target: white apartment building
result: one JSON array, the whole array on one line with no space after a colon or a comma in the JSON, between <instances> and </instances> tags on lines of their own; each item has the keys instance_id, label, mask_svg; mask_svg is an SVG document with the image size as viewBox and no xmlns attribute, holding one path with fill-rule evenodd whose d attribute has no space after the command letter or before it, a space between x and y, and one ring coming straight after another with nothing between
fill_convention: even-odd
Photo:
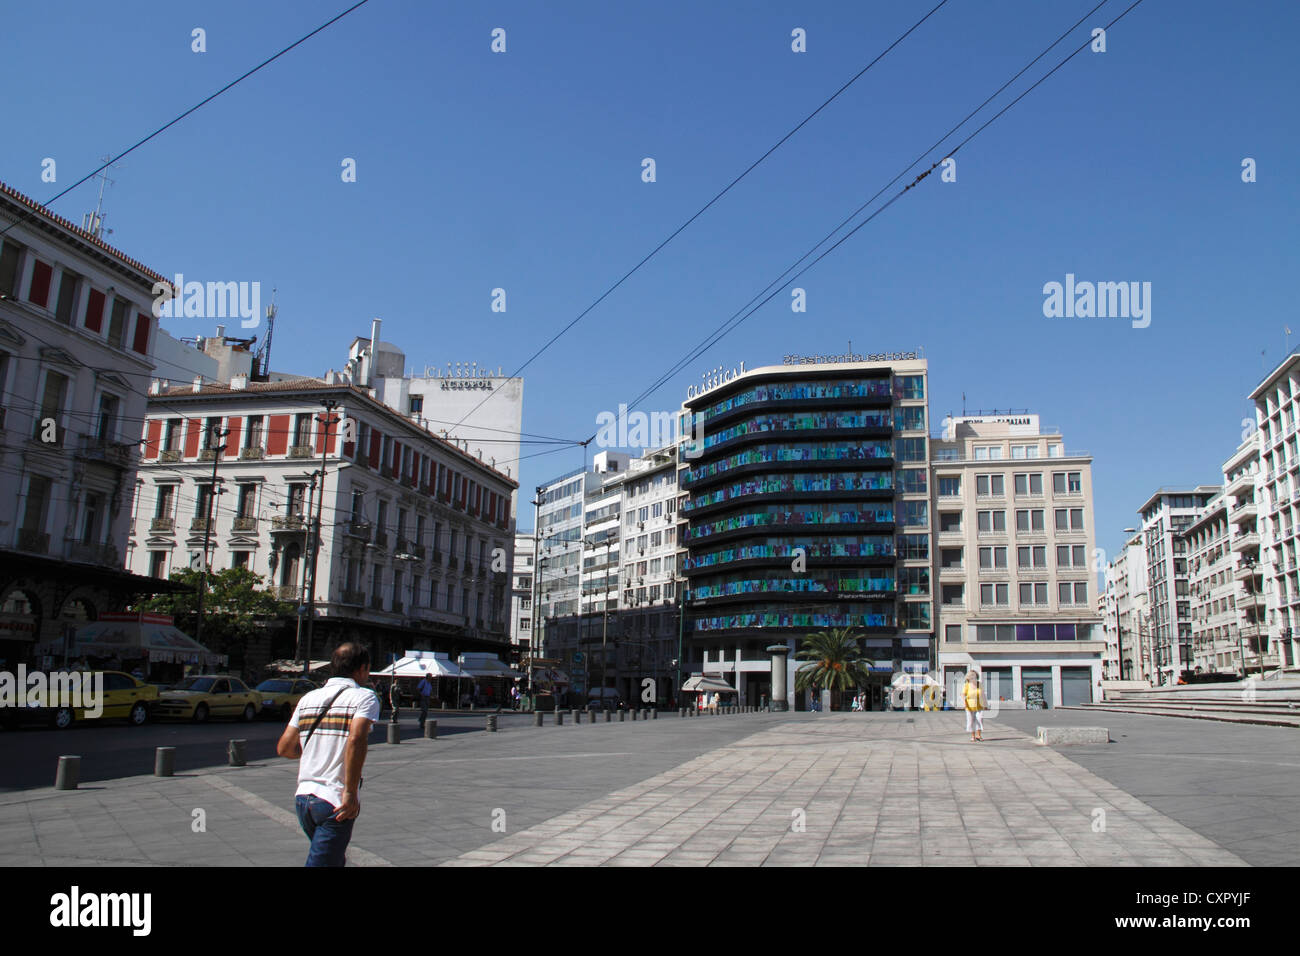
<instances>
[{"instance_id":1,"label":"white apartment building","mask_svg":"<svg viewBox=\"0 0 1300 956\"><path fill-rule=\"evenodd\" d=\"M23 662L39 664L38 645L63 638L65 625L96 619L101 612L122 610L135 596L171 589L122 571L138 455L139 423L143 420L157 330L152 290L160 275L4 184L0 188L0 269L0 670Z\"/></svg>"},{"instance_id":2,"label":"white apartment building","mask_svg":"<svg viewBox=\"0 0 1300 956\"><path fill-rule=\"evenodd\" d=\"M963 416L946 418L944 438L932 441L932 477L939 592L939 662L945 687L959 686L969 668L980 670L988 692L1006 700L1050 707L1099 700L1106 643L1096 605L1091 456L1067 450L1059 430L1041 428L1037 415L1029 413Z\"/></svg>"},{"instance_id":3,"label":"white apartment building","mask_svg":"<svg viewBox=\"0 0 1300 956\"><path fill-rule=\"evenodd\" d=\"M1148 575L1149 644L1152 658L1150 678L1154 684L1175 684L1183 671L1192 669L1191 587L1189 576L1188 545L1184 533L1197 519L1209 502L1221 490L1216 485L1202 485L1192 488L1161 488L1140 507L1142 540L1146 551Z\"/></svg>"},{"instance_id":4,"label":"white apartment building","mask_svg":"<svg viewBox=\"0 0 1300 956\"><path fill-rule=\"evenodd\" d=\"M1231 547L1227 499L1221 494L1210 499L1204 511L1183 533L1188 547L1191 612L1192 659L1190 669L1199 673L1229 672L1240 670L1239 633L1235 593L1238 586L1233 574L1236 564Z\"/></svg>"},{"instance_id":5,"label":"white apartment building","mask_svg":"<svg viewBox=\"0 0 1300 956\"><path fill-rule=\"evenodd\" d=\"M1106 598L1106 615L1103 622L1107 635L1108 657L1112 644L1117 650L1117 669L1105 675L1107 680L1136 680L1149 679L1151 662L1150 641L1150 618L1148 607L1146 553L1140 533L1133 533L1115 559L1107 565L1105 576Z\"/></svg>"},{"instance_id":6,"label":"white apartment building","mask_svg":"<svg viewBox=\"0 0 1300 956\"><path fill-rule=\"evenodd\" d=\"M532 656L533 626L533 599L534 551L535 537L533 533L516 531L514 538L514 548L511 590L510 629L511 643L522 659Z\"/></svg>"},{"instance_id":7,"label":"white apartment building","mask_svg":"<svg viewBox=\"0 0 1300 956\"><path fill-rule=\"evenodd\" d=\"M1263 531L1259 512L1260 486L1260 431L1250 432L1223 465L1224 497L1227 507L1233 557L1234 601L1236 608L1234 625L1238 635L1235 666L1241 673L1258 672L1263 668L1260 640L1267 635L1269 609L1264 590L1265 582L1275 581L1270 559L1273 553L1271 532Z\"/></svg>"},{"instance_id":8,"label":"white apartment building","mask_svg":"<svg viewBox=\"0 0 1300 956\"><path fill-rule=\"evenodd\" d=\"M264 576L280 598L300 605L314 596L317 614L313 631L316 652L346 638L368 642L377 661L410 648L451 652L501 650L508 646L507 596L513 551L509 503L515 482L355 388L311 379L257 383L237 375L230 385L197 383L185 388L157 388L148 401L143 455L131 515L126 564L137 572L163 577L177 567L201 565L206 546L210 568L242 566ZM311 591L309 530L320 513L320 557ZM280 647L282 657L300 658L307 648ZM323 500L318 481L322 463L326 474Z\"/></svg>"},{"instance_id":9,"label":"white apartment building","mask_svg":"<svg viewBox=\"0 0 1300 956\"><path fill-rule=\"evenodd\" d=\"M1263 589L1267 602L1267 647L1261 647L1261 663L1265 668L1279 666L1292 669L1300 667L1300 542L1297 538L1300 533L1300 353L1292 353L1257 386L1250 396L1255 404L1257 429L1259 436L1260 473L1256 486L1260 538L1267 536L1267 545L1262 541Z\"/></svg>"}]
</instances>

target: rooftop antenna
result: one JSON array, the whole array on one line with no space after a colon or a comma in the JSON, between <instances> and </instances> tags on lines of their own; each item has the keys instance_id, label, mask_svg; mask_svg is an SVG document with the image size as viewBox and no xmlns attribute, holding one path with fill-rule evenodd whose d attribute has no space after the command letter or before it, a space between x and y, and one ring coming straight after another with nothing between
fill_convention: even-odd
<instances>
[{"instance_id":1,"label":"rooftop antenna","mask_svg":"<svg viewBox=\"0 0 1300 956\"><path fill-rule=\"evenodd\" d=\"M966 414L966 394L963 390L962 395L962 415L965 416Z\"/></svg>"},{"instance_id":2,"label":"rooftop antenna","mask_svg":"<svg viewBox=\"0 0 1300 956\"><path fill-rule=\"evenodd\" d=\"M105 170L116 165L109 162L113 157L106 155L101 158L107 165L94 175L100 182L96 207L94 211L83 216L83 229L101 240L104 233L102 209L105 187L107 185L115 185L115 181L109 179ZM114 231L110 229L106 231L110 236Z\"/></svg>"},{"instance_id":3,"label":"rooftop antenna","mask_svg":"<svg viewBox=\"0 0 1300 956\"><path fill-rule=\"evenodd\" d=\"M273 287L272 303L266 308L267 331L262 343L255 355L254 370L254 380L263 381L269 381L269 361L274 322L277 311L275 300L277 289Z\"/></svg>"}]
</instances>

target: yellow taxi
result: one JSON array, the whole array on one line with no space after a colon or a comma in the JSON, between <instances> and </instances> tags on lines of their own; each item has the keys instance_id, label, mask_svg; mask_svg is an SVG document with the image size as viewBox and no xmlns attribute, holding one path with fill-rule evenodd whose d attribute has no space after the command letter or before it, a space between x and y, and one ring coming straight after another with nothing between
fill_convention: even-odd
<instances>
[{"instance_id":1,"label":"yellow taxi","mask_svg":"<svg viewBox=\"0 0 1300 956\"><path fill-rule=\"evenodd\" d=\"M301 679L274 678L262 681L255 689L261 697L260 715L287 721L290 719L301 697L310 691L318 689L318 685L309 680Z\"/></svg>"},{"instance_id":2,"label":"yellow taxi","mask_svg":"<svg viewBox=\"0 0 1300 956\"><path fill-rule=\"evenodd\" d=\"M252 721L261 708L261 696L238 678L228 675L197 675L186 678L179 683L160 692L155 714L160 718L189 719L202 724L212 717L224 717L237 718L247 722Z\"/></svg>"},{"instance_id":3,"label":"yellow taxi","mask_svg":"<svg viewBox=\"0 0 1300 956\"><path fill-rule=\"evenodd\" d=\"M79 722L107 719L126 719L131 726L141 726L149 720L158 698L158 688L123 672L104 671L100 672L79 672L81 688L74 699L60 702L58 690L49 692L48 699L42 698L34 700L27 716L47 721L56 729L66 729ZM86 696L95 692L97 688L102 688L102 704L97 708ZM78 706L90 703L92 707Z\"/></svg>"}]
</instances>

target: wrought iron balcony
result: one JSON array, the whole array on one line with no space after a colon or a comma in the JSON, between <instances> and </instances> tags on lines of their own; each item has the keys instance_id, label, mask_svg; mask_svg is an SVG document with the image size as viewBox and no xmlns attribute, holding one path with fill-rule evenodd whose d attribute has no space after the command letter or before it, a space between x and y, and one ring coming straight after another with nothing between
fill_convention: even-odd
<instances>
[{"instance_id":1,"label":"wrought iron balcony","mask_svg":"<svg viewBox=\"0 0 1300 956\"><path fill-rule=\"evenodd\" d=\"M288 452L288 457L292 459L302 459L311 458L313 454L313 448L309 445L294 445L289 447Z\"/></svg>"},{"instance_id":2,"label":"wrought iron balcony","mask_svg":"<svg viewBox=\"0 0 1300 956\"><path fill-rule=\"evenodd\" d=\"M233 530L237 532L255 532L258 527L258 519L255 517L236 516L233 521Z\"/></svg>"},{"instance_id":3,"label":"wrought iron balcony","mask_svg":"<svg viewBox=\"0 0 1300 956\"><path fill-rule=\"evenodd\" d=\"M194 517L191 522L190 530L193 532L198 531L200 532L208 530L208 519L205 517Z\"/></svg>"},{"instance_id":4,"label":"wrought iron balcony","mask_svg":"<svg viewBox=\"0 0 1300 956\"><path fill-rule=\"evenodd\" d=\"M364 606L365 602L365 597L363 592L359 590L354 590L344 589L341 596L340 603L345 605Z\"/></svg>"},{"instance_id":5,"label":"wrought iron balcony","mask_svg":"<svg viewBox=\"0 0 1300 956\"><path fill-rule=\"evenodd\" d=\"M199 460L202 462L211 462L217 460L217 450L209 448L207 449L201 449L199 453Z\"/></svg>"},{"instance_id":6,"label":"wrought iron balcony","mask_svg":"<svg viewBox=\"0 0 1300 956\"><path fill-rule=\"evenodd\" d=\"M73 562L115 567L120 566L117 548L111 544L73 544L68 546L68 559Z\"/></svg>"},{"instance_id":7,"label":"wrought iron balcony","mask_svg":"<svg viewBox=\"0 0 1300 956\"><path fill-rule=\"evenodd\" d=\"M182 461L182 452L178 449L165 449L160 452L159 457L160 462L165 463L170 463Z\"/></svg>"},{"instance_id":8,"label":"wrought iron balcony","mask_svg":"<svg viewBox=\"0 0 1300 956\"><path fill-rule=\"evenodd\" d=\"M370 540L372 531L372 527L368 522L355 520L349 520L345 528L345 533L351 536L360 538L366 540Z\"/></svg>"},{"instance_id":9,"label":"wrought iron balcony","mask_svg":"<svg viewBox=\"0 0 1300 956\"><path fill-rule=\"evenodd\" d=\"M150 523L150 532L174 533L175 523L174 517L153 517Z\"/></svg>"},{"instance_id":10,"label":"wrought iron balcony","mask_svg":"<svg viewBox=\"0 0 1300 956\"><path fill-rule=\"evenodd\" d=\"M276 516L272 518L271 528L272 532L301 532L305 530L307 522L305 518L301 516L294 515L292 516Z\"/></svg>"},{"instance_id":11,"label":"wrought iron balcony","mask_svg":"<svg viewBox=\"0 0 1300 956\"><path fill-rule=\"evenodd\" d=\"M88 435L84 435L81 439L78 452L79 456L90 460L101 461L114 466L123 468L131 466L135 446L103 439Z\"/></svg>"},{"instance_id":12,"label":"wrought iron balcony","mask_svg":"<svg viewBox=\"0 0 1300 956\"><path fill-rule=\"evenodd\" d=\"M49 549L49 535L30 529L20 529L17 538L17 550L41 554L47 554Z\"/></svg>"},{"instance_id":13,"label":"wrought iron balcony","mask_svg":"<svg viewBox=\"0 0 1300 956\"><path fill-rule=\"evenodd\" d=\"M296 603L300 602L302 591L300 587L296 585L281 585L267 588L271 595L277 600Z\"/></svg>"},{"instance_id":14,"label":"wrought iron balcony","mask_svg":"<svg viewBox=\"0 0 1300 956\"><path fill-rule=\"evenodd\" d=\"M265 458L265 449L259 446L251 446L240 449L239 457L241 461L250 460L259 460Z\"/></svg>"}]
</instances>

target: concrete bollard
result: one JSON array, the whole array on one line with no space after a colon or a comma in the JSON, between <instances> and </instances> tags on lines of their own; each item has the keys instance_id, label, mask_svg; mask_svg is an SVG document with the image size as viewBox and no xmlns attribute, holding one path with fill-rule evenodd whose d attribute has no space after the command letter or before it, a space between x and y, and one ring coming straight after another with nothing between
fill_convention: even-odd
<instances>
[{"instance_id":1,"label":"concrete bollard","mask_svg":"<svg viewBox=\"0 0 1300 956\"><path fill-rule=\"evenodd\" d=\"M156 748L154 776L167 777L173 776L174 770L175 747L161 746Z\"/></svg>"},{"instance_id":2,"label":"concrete bollard","mask_svg":"<svg viewBox=\"0 0 1300 956\"><path fill-rule=\"evenodd\" d=\"M487 732L497 732L498 730L497 722L498 718L496 714L492 714L487 717L486 728Z\"/></svg>"},{"instance_id":3,"label":"concrete bollard","mask_svg":"<svg viewBox=\"0 0 1300 956\"><path fill-rule=\"evenodd\" d=\"M658 715L658 709L652 709L649 711L650 719L657 719Z\"/></svg>"},{"instance_id":4,"label":"concrete bollard","mask_svg":"<svg viewBox=\"0 0 1300 956\"><path fill-rule=\"evenodd\" d=\"M604 711L604 718L605 722L612 722L612 714L613 712L608 709Z\"/></svg>"},{"instance_id":5,"label":"concrete bollard","mask_svg":"<svg viewBox=\"0 0 1300 956\"><path fill-rule=\"evenodd\" d=\"M638 719L638 710L632 708L631 713L631 718L634 722Z\"/></svg>"},{"instance_id":6,"label":"concrete bollard","mask_svg":"<svg viewBox=\"0 0 1300 956\"><path fill-rule=\"evenodd\" d=\"M575 709L571 708L569 712L569 716L576 723L580 722L580 718L578 716L579 712Z\"/></svg>"},{"instance_id":7,"label":"concrete bollard","mask_svg":"<svg viewBox=\"0 0 1300 956\"><path fill-rule=\"evenodd\" d=\"M76 790L79 786L79 777L81 757L76 755L67 755L58 757L55 786L55 790Z\"/></svg>"},{"instance_id":8,"label":"concrete bollard","mask_svg":"<svg viewBox=\"0 0 1300 956\"><path fill-rule=\"evenodd\" d=\"M564 712L560 710L555 710L555 726L563 726L564 720Z\"/></svg>"},{"instance_id":9,"label":"concrete bollard","mask_svg":"<svg viewBox=\"0 0 1300 956\"><path fill-rule=\"evenodd\" d=\"M622 722L626 721L627 711L625 710L619 710L619 721Z\"/></svg>"},{"instance_id":10,"label":"concrete bollard","mask_svg":"<svg viewBox=\"0 0 1300 956\"><path fill-rule=\"evenodd\" d=\"M534 727L540 727L544 726L544 713L541 711L534 711Z\"/></svg>"},{"instance_id":11,"label":"concrete bollard","mask_svg":"<svg viewBox=\"0 0 1300 956\"><path fill-rule=\"evenodd\" d=\"M396 722L391 721L387 723L387 744L398 744L401 742L400 725Z\"/></svg>"},{"instance_id":12,"label":"concrete bollard","mask_svg":"<svg viewBox=\"0 0 1300 956\"><path fill-rule=\"evenodd\" d=\"M582 710L573 710L574 724L581 724L584 713Z\"/></svg>"},{"instance_id":13,"label":"concrete bollard","mask_svg":"<svg viewBox=\"0 0 1300 956\"><path fill-rule=\"evenodd\" d=\"M684 706L679 709L679 716L683 718L687 716L687 710Z\"/></svg>"},{"instance_id":14,"label":"concrete bollard","mask_svg":"<svg viewBox=\"0 0 1300 956\"><path fill-rule=\"evenodd\" d=\"M229 765L233 767L240 767L246 765L246 739L231 739L228 744L228 757Z\"/></svg>"},{"instance_id":15,"label":"concrete bollard","mask_svg":"<svg viewBox=\"0 0 1300 956\"><path fill-rule=\"evenodd\" d=\"M424 737L427 739L437 739L437 729L438 725L437 720L426 719L424 730Z\"/></svg>"}]
</instances>

